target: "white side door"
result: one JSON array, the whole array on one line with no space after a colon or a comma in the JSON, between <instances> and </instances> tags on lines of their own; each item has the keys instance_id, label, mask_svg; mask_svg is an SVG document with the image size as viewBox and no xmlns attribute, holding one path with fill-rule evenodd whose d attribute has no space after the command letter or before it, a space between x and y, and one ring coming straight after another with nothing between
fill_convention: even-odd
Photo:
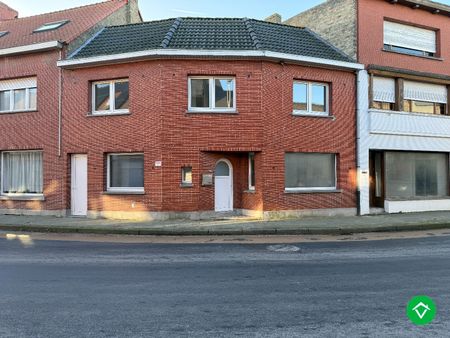
<instances>
[{"instance_id":1,"label":"white side door","mask_svg":"<svg viewBox=\"0 0 450 338\"><path fill-rule=\"evenodd\" d=\"M215 211L229 211L233 210L233 191L232 174L232 170L231 163L224 160L220 160L216 165L215 174L215 182L214 180L215 188Z\"/></svg>"},{"instance_id":2,"label":"white side door","mask_svg":"<svg viewBox=\"0 0 450 338\"><path fill-rule=\"evenodd\" d=\"M87 216L88 188L88 176L87 172L88 168L87 163L87 155L83 154L75 154L71 156L71 214L74 216Z\"/></svg>"}]
</instances>

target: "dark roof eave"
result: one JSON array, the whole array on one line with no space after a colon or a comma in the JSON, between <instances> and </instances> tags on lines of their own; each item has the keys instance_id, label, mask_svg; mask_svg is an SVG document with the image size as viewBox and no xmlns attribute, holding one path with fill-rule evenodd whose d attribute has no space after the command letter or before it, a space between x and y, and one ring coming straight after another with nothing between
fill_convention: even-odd
<instances>
[{"instance_id":1,"label":"dark roof eave","mask_svg":"<svg viewBox=\"0 0 450 338\"><path fill-rule=\"evenodd\" d=\"M138 61L144 61L154 59L180 58L185 59L199 58L232 59L262 59L280 62L299 63L313 65L320 67L340 69L359 70L364 69L364 65L356 63L322 58L276 52L260 50L181 50L157 49L119 54L96 56L85 58L60 60L57 65L63 68L70 69L83 68L97 66L126 63Z\"/></svg>"}]
</instances>

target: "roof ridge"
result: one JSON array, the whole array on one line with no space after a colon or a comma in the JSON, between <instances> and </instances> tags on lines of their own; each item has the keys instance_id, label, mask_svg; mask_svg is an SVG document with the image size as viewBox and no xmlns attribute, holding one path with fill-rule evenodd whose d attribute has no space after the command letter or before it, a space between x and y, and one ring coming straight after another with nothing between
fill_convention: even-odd
<instances>
[{"instance_id":1,"label":"roof ridge","mask_svg":"<svg viewBox=\"0 0 450 338\"><path fill-rule=\"evenodd\" d=\"M163 48L167 48L168 47L173 36L177 30L181 23L183 19L181 18L176 18L173 23L171 27L165 36L163 40L160 45L162 49Z\"/></svg>"},{"instance_id":2,"label":"roof ridge","mask_svg":"<svg viewBox=\"0 0 450 338\"><path fill-rule=\"evenodd\" d=\"M25 19L42 16L59 13L69 11L78 9L88 7L94 6L111 2L122 2L122 1L108 0L104 1L100 1L92 4L83 5L70 8L63 9L50 12L43 13L39 14L21 17L16 18L18 19L12 19L15 20ZM126 5L126 1L123 1L124 5L125 3Z\"/></svg>"},{"instance_id":3,"label":"roof ridge","mask_svg":"<svg viewBox=\"0 0 450 338\"><path fill-rule=\"evenodd\" d=\"M106 26L107 29L111 28L124 27L131 26L146 25L156 23L166 22L169 21L173 21L177 19L185 19L184 17L176 18L172 17L174 18L161 19L157 20L145 21L140 22L132 23L127 24Z\"/></svg>"},{"instance_id":4,"label":"roof ridge","mask_svg":"<svg viewBox=\"0 0 450 338\"><path fill-rule=\"evenodd\" d=\"M248 18L244 18L244 22L246 26L246 28L252 40L254 47L259 50L260 49L264 48L263 47L259 39Z\"/></svg>"},{"instance_id":5,"label":"roof ridge","mask_svg":"<svg viewBox=\"0 0 450 338\"><path fill-rule=\"evenodd\" d=\"M307 27L302 28L312 35L317 39L322 42L326 44L327 46L331 48L337 52L341 55L352 60L353 61L355 61L352 57L348 55L328 41L318 34Z\"/></svg>"}]
</instances>

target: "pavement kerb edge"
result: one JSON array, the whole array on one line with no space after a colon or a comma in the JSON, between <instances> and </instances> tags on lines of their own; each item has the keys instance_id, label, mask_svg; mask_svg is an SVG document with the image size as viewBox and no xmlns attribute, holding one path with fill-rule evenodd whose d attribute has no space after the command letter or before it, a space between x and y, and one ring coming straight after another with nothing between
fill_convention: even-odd
<instances>
[{"instance_id":1,"label":"pavement kerb edge","mask_svg":"<svg viewBox=\"0 0 450 338\"><path fill-rule=\"evenodd\" d=\"M444 222L440 223L409 223L401 225L363 226L354 227L350 226L341 226L334 228L313 228L309 227L301 228L290 228L286 229L280 228L259 228L245 229L241 228L231 229L190 229L186 228L182 229L171 229L155 228L151 229L145 228L108 228L88 227L82 228L58 226L38 225L0 225L0 230L4 231L19 232L65 233L100 234L133 235L179 236L206 235L348 235L356 233L379 232L393 232L444 229L450 228L450 222Z\"/></svg>"}]
</instances>

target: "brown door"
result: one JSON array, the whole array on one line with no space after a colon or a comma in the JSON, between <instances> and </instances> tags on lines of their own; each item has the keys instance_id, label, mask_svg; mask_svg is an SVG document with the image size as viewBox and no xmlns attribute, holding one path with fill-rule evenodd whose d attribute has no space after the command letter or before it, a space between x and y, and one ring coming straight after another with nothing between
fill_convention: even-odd
<instances>
[{"instance_id":1,"label":"brown door","mask_svg":"<svg viewBox=\"0 0 450 338\"><path fill-rule=\"evenodd\" d=\"M384 208L385 191L384 186L384 153L379 151L371 151L370 154L369 170L370 172L370 206L377 208Z\"/></svg>"}]
</instances>

